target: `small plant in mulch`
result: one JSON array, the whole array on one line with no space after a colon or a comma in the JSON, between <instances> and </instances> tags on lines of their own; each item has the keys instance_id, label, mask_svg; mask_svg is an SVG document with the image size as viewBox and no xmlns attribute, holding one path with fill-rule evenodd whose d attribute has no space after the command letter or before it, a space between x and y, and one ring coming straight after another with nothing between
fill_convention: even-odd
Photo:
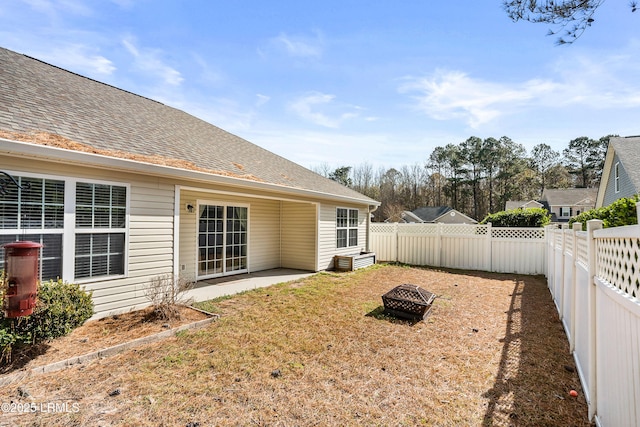
<instances>
[{"instance_id":1,"label":"small plant in mulch","mask_svg":"<svg viewBox=\"0 0 640 427\"><path fill-rule=\"evenodd\" d=\"M186 295L187 291L193 288L194 283L181 276L176 276L169 274L160 275L153 278L149 287L146 291L145 295L151 303L153 308L153 314L157 320L167 320L180 319L180 312L178 307L182 305L188 305L189 301Z\"/></svg>"},{"instance_id":2,"label":"small plant in mulch","mask_svg":"<svg viewBox=\"0 0 640 427\"><path fill-rule=\"evenodd\" d=\"M11 362L13 350L19 350L27 359L31 353L38 353L41 346L48 341L68 334L91 317L94 312L91 292L86 291L78 285L60 280L51 280L39 284L37 300L33 315L16 318L4 318L4 312L0 312L0 360L3 366Z\"/></svg>"}]
</instances>

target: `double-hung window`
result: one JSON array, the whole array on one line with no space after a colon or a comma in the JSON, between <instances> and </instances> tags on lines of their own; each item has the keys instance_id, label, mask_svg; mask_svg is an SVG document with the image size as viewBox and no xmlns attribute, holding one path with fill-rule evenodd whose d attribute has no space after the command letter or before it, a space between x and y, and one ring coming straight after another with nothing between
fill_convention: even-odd
<instances>
[{"instance_id":1,"label":"double-hung window","mask_svg":"<svg viewBox=\"0 0 640 427\"><path fill-rule=\"evenodd\" d=\"M336 244L337 248L353 247L358 245L358 209L337 208L336 213Z\"/></svg>"},{"instance_id":2,"label":"double-hung window","mask_svg":"<svg viewBox=\"0 0 640 427\"><path fill-rule=\"evenodd\" d=\"M0 245L19 240L35 241L44 245L41 251L39 259L39 270L41 280L56 279L62 276L62 244L64 228L64 204L65 182L61 180L18 176L13 176L18 185L7 179L2 184L2 192L0 196ZM0 260L0 269L4 268L4 255Z\"/></svg>"},{"instance_id":3,"label":"double-hung window","mask_svg":"<svg viewBox=\"0 0 640 427\"><path fill-rule=\"evenodd\" d=\"M616 162L614 166L614 181L615 193L619 193L620 191L620 185L619 181L620 177L619 168L619 162Z\"/></svg>"},{"instance_id":4,"label":"double-hung window","mask_svg":"<svg viewBox=\"0 0 640 427\"><path fill-rule=\"evenodd\" d=\"M99 183L79 182L69 178L63 179L44 176L24 176L12 174L17 186L9 179L0 179L0 245L19 240L35 241L44 245L39 256L39 280L60 279L69 281L121 276L125 274L125 261L128 231L128 186ZM0 250L0 270L3 266L4 251Z\"/></svg>"},{"instance_id":5,"label":"double-hung window","mask_svg":"<svg viewBox=\"0 0 640 427\"><path fill-rule=\"evenodd\" d=\"M124 265L126 233L126 187L122 186L77 182L76 186L75 249L75 260L74 275L76 279L90 278L98 276L115 276L124 274Z\"/></svg>"}]
</instances>

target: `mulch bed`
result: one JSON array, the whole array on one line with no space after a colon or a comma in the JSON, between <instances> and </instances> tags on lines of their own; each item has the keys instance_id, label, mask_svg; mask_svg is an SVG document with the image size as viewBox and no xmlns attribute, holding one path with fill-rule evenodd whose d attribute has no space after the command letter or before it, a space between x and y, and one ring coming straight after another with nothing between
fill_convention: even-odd
<instances>
[{"instance_id":1,"label":"mulch bed","mask_svg":"<svg viewBox=\"0 0 640 427\"><path fill-rule=\"evenodd\" d=\"M9 362L4 361L0 366L0 375L10 373L22 369L31 369L67 359L75 356L79 356L139 338L152 335L178 326L203 320L207 318L206 314L185 306L178 307L179 317L174 319L164 320L157 318L151 307L144 309L88 321L68 335L51 341L24 348L14 348Z\"/></svg>"}]
</instances>

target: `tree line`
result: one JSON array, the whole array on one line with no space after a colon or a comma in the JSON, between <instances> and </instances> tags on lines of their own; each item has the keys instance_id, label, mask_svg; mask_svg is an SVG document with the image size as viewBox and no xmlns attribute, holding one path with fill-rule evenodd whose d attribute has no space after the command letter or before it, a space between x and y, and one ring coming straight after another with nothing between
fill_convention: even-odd
<instances>
[{"instance_id":1,"label":"tree line","mask_svg":"<svg viewBox=\"0 0 640 427\"><path fill-rule=\"evenodd\" d=\"M338 182L380 202L381 206L374 214L374 221L398 221L403 211L411 211L422 206L448 206L480 221L488 214L503 211L508 200L539 200L545 188L598 188L609 140L614 134L596 139L581 136L570 141L562 153L554 150L547 144L538 144L528 153L522 144L516 143L508 137L483 139L473 136L458 144L451 143L434 149L425 162L395 168L375 167L368 163L364 163L352 166L348 165L333 169L326 163L311 167L313 171Z\"/></svg>"}]
</instances>

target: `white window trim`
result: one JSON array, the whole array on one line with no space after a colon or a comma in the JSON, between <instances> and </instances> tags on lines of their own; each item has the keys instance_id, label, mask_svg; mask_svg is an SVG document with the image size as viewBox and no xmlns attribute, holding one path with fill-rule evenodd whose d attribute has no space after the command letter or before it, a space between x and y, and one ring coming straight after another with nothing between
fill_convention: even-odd
<instances>
[{"instance_id":1,"label":"white window trim","mask_svg":"<svg viewBox=\"0 0 640 427\"><path fill-rule=\"evenodd\" d=\"M213 278L222 277L238 274L248 273L250 264L250 225L251 205L247 203L240 203L232 201L199 199L196 201L195 212L195 230L194 261L194 269L196 280L205 280ZM199 251L198 232L199 234L199 213L201 205L208 205L228 207L241 207L247 209L247 257L247 269L235 270L230 272L226 272L201 276L199 273L198 257ZM226 221L223 221L223 232L226 237L227 226ZM226 208L225 210L225 219L226 217ZM224 260L226 263L226 256Z\"/></svg>"},{"instance_id":2,"label":"white window trim","mask_svg":"<svg viewBox=\"0 0 640 427\"><path fill-rule=\"evenodd\" d=\"M65 192L65 231L70 224L72 232L66 233L63 243L63 252L65 256L63 258L63 274L73 278L67 280L78 284L106 281L128 277L129 269L130 204L131 196L131 185L128 183L92 179L70 178L65 180L69 185L71 191ZM75 223L76 217L76 189L78 183L83 183L125 187L126 189L126 200L125 227L116 229L108 228L77 228ZM124 252L124 274L118 275L98 276L86 278L75 278L75 242L76 234L96 234L99 233L125 233ZM67 223L67 209L69 209L69 223ZM68 260L69 266L65 265Z\"/></svg>"},{"instance_id":3,"label":"white window trim","mask_svg":"<svg viewBox=\"0 0 640 427\"><path fill-rule=\"evenodd\" d=\"M64 181L65 185L63 228L53 229L41 229L31 228L18 230L18 234L62 234L62 280L69 282L83 284L110 280L128 277L129 257L130 215L131 185L123 182L76 178L58 175L35 173L28 171L5 170L5 172L13 176L17 176ZM124 274L120 275L101 276L88 278L75 279L75 244L76 228L75 224L76 196L76 186L77 182L95 184L99 184L126 187L126 204L125 229L82 229L82 233L100 233L104 232L119 233L125 232L124 257ZM14 229L1 229L0 234L16 234Z\"/></svg>"},{"instance_id":4,"label":"white window trim","mask_svg":"<svg viewBox=\"0 0 640 427\"><path fill-rule=\"evenodd\" d=\"M335 230L334 241L336 249L341 250L343 249L356 248L360 246L360 218L361 216L360 209L351 207L336 206L335 211ZM347 227L338 227L338 209L345 209L347 212ZM347 245L343 247L338 247L338 230L347 230ZM349 213L352 209L358 212L358 221L356 226L354 227L349 226L349 220L350 218ZM349 245L349 230L353 230L355 229L357 233L357 240L356 245Z\"/></svg>"},{"instance_id":5,"label":"white window trim","mask_svg":"<svg viewBox=\"0 0 640 427\"><path fill-rule=\"evenodd\" d=\"M615 193L619 193L620 192L620 188L619 179L620 179L619 172L619 166L620 162L616 162L614 166L614 187Z\"/></svg>"}]
</instances>

